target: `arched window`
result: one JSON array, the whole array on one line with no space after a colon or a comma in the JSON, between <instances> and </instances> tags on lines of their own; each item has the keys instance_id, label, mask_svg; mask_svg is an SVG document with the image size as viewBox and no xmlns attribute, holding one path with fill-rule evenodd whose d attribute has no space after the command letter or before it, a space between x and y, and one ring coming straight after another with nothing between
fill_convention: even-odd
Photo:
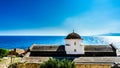
<instances>
[{"instance_id":1,"label":"arched window","mask_svg":"<svg viewBox=\"0 0 120 68\"><path fill-rule=\"evenodd\" d=\"M74 42L74 45L76 45L76 42Z\"/></svg>"}]
</instances>

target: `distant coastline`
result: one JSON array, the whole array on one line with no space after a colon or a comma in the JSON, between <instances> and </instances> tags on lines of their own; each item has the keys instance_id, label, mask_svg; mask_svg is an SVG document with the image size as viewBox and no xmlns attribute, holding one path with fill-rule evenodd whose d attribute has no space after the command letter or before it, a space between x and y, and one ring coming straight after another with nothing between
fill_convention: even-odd
<instances>
[{"instance_id":1,"label":"distant coastline","mask_svg":"<svg viewBox=\"0 0 120 68\"><path fill-rule=\"evenodd\" d=\"M97 36L120 36L120 33L107 33L105 34L100 34Z\"/></svg>"}]
</instances>

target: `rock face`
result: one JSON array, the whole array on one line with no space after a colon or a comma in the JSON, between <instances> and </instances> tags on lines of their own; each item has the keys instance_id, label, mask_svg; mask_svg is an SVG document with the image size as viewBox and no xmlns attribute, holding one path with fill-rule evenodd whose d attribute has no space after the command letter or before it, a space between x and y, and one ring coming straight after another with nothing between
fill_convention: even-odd
<instances>
[{"instance_id":1,"label":"rock face","mask_svg":"<svg viewBox=\"0 0 120 68\"><path fill-rule=\"evenodd\" d=\"M14 49L10 51L9 55L22 56L24 56L25 50L21 49Z\"/></svg>"}]
</instances>

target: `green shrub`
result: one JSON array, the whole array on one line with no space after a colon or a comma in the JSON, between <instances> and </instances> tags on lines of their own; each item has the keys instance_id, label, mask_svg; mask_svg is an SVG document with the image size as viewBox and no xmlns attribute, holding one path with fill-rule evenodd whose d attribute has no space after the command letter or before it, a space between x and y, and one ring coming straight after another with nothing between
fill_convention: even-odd
<instances>
[{"instance_id":1,"label":"green shrub","mask_svg":"<svg viewBox=\"0 0 120 68\"><path fill-rule=\"evenodd\" d=\"M9 52L9 50L1 48L0 49L0 58L7 56Z\"/></svg>"},{"instance_id":2,"label":"green shrub","mask_svg":"<svg viewBox=\"0 0 120 68\"><path fill-rule=\"evenodd\" d=\"M74 62L73 62L69 60L63 59L64 60L51 59L51 57L48 61L44 62L40 65L40 68L75 68L75 66Z\"/></svg>"}]
</instances>

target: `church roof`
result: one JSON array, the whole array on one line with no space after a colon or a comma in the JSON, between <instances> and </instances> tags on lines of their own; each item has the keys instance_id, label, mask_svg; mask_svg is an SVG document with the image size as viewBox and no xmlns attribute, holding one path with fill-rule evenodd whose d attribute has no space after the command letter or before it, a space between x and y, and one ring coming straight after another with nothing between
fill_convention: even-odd
<instances>
[{"instance_id":1,"label":"church roof","mask_svg":"<svg viewBox=\"0 0 120 68\"><path fill-rule=\"evenodd\" d=\"M64 39L82 39L80 35L74 32L73 32L69 34L68 34L66 38Z\"/></svg>"},{"instance_id":2,"label":"church roof","mask_svg":"<svg viewBox=\"0 0 120 68\"><path fill-rule=\"evenodd\" d=\"M30 49L30 51L65 51L65 49L63 45L44 45L34 44Z\"/></svg>"},{"instance_id":3,"label":"church roof","mask_svg":"<svg viewBox=\"0 0 120 68\"><path fill-rule=\"evenodd\" d=\"M61 52L65 51L65 45L46 45L37 44L33 45L30 49L30 51L53 51L51 52L56 51L61 51ZM85 45L85 52L114 52L114 50L111 46L107 45Z\"/></svg>"},{"instance_id":4,"label":"church roof","mask_svg":"<svg viewBox=\"0 0 120 68\"><path fill-rule=\"evenodd\" d=\"M113 48L111 46L107 45L86 45L85 48L85 52L113 52Z\"/></svg>"}]
</instances>

